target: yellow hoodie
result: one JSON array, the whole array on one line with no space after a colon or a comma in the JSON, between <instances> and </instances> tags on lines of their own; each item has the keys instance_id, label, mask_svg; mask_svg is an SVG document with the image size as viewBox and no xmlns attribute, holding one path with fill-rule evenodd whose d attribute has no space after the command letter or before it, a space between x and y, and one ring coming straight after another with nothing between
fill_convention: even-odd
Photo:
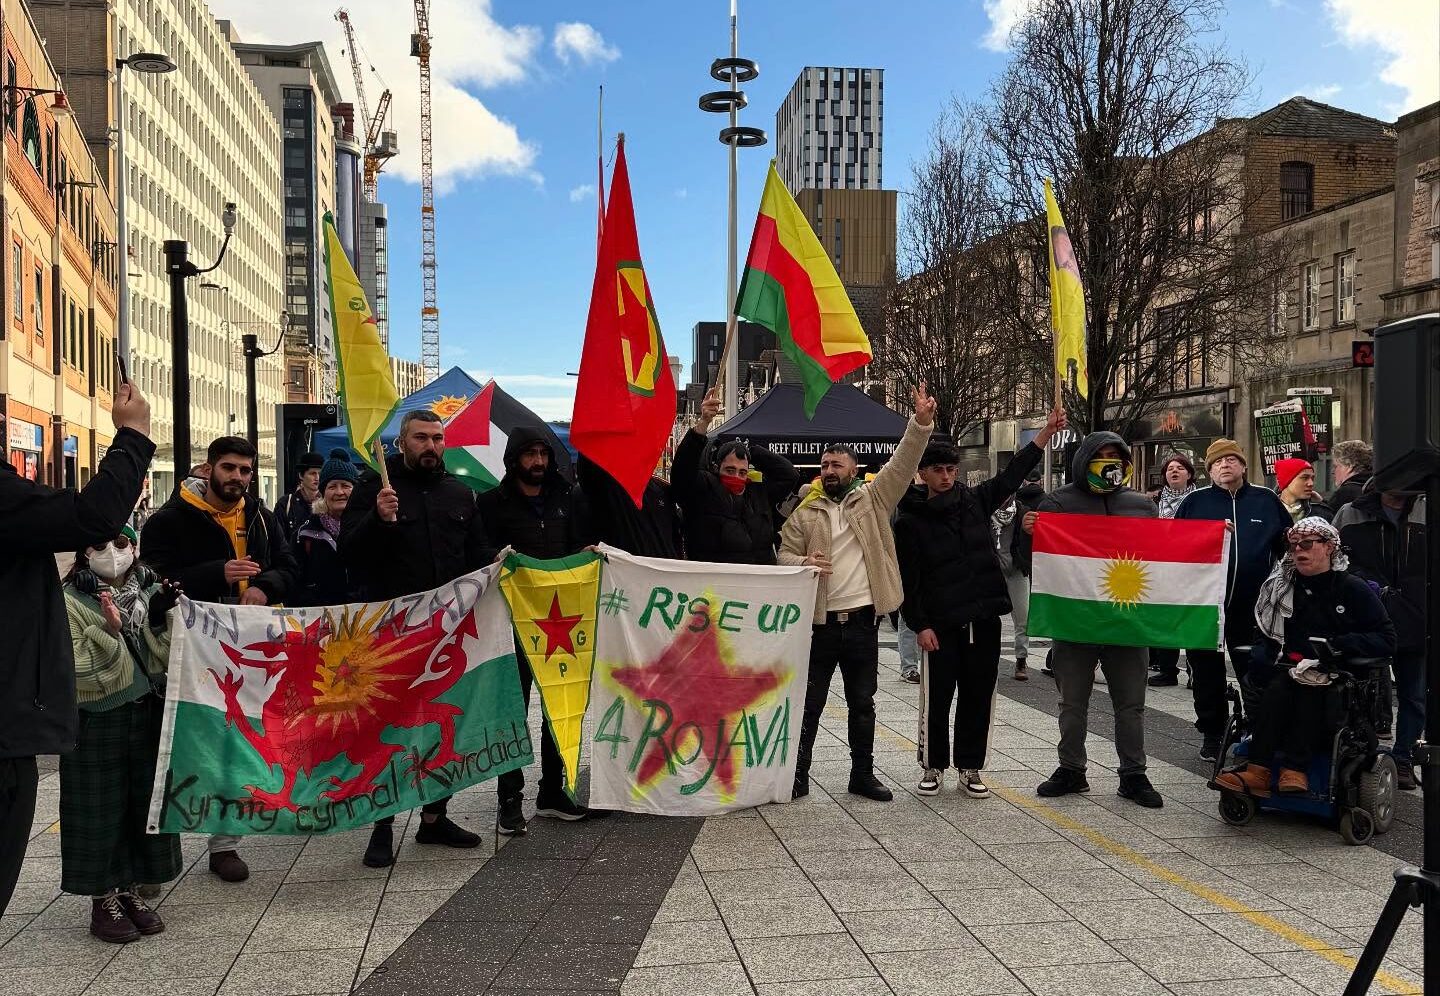
<instances>
[{"instance_id":1,"label":"yellow hoodie","mask_svg":"<svg viewBox=\"0 0 1440 996\"><path fill-rule=\"evenodd\" d=\"M191 479L179 490L182 500L203 511L213 518L226 532L230 539L235 552L236 559L245 559L247 555L247 533L245 519L246 501L244 497L228 511L221 511L213 507L205 498L206 482ZM237 583L237 590L242 593L248 588L248 582L241 578Z\"/></svg>"}]
</instances>

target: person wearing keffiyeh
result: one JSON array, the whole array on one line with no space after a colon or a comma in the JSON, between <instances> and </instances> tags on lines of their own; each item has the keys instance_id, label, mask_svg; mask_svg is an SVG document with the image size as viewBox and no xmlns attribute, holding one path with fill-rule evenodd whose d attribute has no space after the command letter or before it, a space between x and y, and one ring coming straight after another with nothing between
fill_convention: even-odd
<instances>
[{"instance_id":1,"label":"person wearing keffiyeh","mask_svg":"<svg viewBox=\"0 0 1440 996\"><path fill-rule=\"evenodd\" d=\"M1286 535L1287 551L1262 585L1254 614L1259 631L1246 680L1264 691L1254 719L1247 765L1220 775L1215 782L1228 789L1262 798L1270 795L1273 787L1284 794L1309 792L1308 769L1314 753L1322 750L1332 731L1327 727L1325 706L1329 676L1313 641L1324 638L1332 652L1343 658L1385 658L1393 655L1396 644L1395 630L1372 585L1347 572L1348 561L1339 544L1339 533L1321 517L1302 518Z\"/></svg>"}]
</instances>

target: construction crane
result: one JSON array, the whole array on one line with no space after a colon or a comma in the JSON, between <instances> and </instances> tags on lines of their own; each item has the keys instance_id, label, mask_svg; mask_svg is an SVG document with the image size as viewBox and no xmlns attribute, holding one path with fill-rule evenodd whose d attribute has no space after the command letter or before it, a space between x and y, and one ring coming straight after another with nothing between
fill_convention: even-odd
<instances>
[{"instance_id":1,"label":"construction crane","mask_svg":"<svg viewBox=\"0 0 1440 996\"><path fill-rule=\"evenodd\" d=\"M422 261L423 300L421 312L421 363L426 383L438 378L440 371L440 334L436 282L436 235L433 178L430 51L429 0L414 0L416 28L411 40L411 55L419 60L420 106L420 160L422 195Z\"/></svg>"},{"instance_id":2,"label":"construction crane","mask_svg":"<svg viewBox=\"0 0 1440 996\"><path fill-rule=\"evenodd\" d=\"M334 16L344 30L347 51L350 60L364 139L363 181L366 198L373 204L377 198L378 175L384 168L387 161L397 153L398 145L394 131L386 127L392 96L388 87L382 92L375 114L371 116L364 81L364 72L351 18L347 10L341 7Z\"/></svg>"}]
</instances>

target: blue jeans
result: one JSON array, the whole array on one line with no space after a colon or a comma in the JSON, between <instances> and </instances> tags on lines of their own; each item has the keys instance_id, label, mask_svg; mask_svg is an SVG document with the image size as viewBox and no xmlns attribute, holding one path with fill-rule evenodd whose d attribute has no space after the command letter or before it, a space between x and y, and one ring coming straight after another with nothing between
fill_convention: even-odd
<instances>
[{"instance_id":1,"label":"blue jeans","mask_svg":"<svg viewBox=\"0 0 1440 996\"><path fill-rule=\"evenodd\" d=\"M919 672L920 658L916 633L909 628L902 617L898 617L897 636L898 649L901 662L901 674L906 675Z\"/></svg>"},{"instance_id":2,"label":"blue jeans","mask_svg":"<svg viewBox=\"0 0 1440 996\"><path fill-rule=\"evenodd\" d=\"M1396 653L1393 662L1394 684L1398 699L1398 717L1394 729L1395 737L1392 755L1396 763L1410 763L1413 745L1424 732L1426 719L1425 712L1425 662L1423 652Z\"/></svg>"}]
</instances>

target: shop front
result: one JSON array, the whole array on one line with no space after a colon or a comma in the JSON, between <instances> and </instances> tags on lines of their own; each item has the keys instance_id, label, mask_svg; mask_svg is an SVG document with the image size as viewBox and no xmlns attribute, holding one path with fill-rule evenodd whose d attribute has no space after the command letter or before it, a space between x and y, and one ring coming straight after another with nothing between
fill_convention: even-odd
<instances>
[{"instance_id":1,"label":"shop front","mask_svg":"<svg viewBox=\"0 0 1440 996\"><path fill-rule=\"evenodd\" d=\"M33 481L43 481L45 477L45 464L44 455L45 435L44 428L40 425L18 417L12 414L6 419L7 460L19 475Z\"/></svg>"},{"instance_id":2,"label":"shop front","mask_svg":"<svg viewBox=\"0 0 1440 996\"><path fill-rule=\"evenodd\" d=\"M1203 456L1212 441L1232 435L1233 416L1225 393L1218 393L1195 398L1177 399L1151 416L1136 421L1127 435L1135 464L1133 487L1148 493L1162 487L1164 463L1170 453L1180 453L1190 458L1196 468L1198 483L1205 483Z\"/></svg>"}]
</instances>

